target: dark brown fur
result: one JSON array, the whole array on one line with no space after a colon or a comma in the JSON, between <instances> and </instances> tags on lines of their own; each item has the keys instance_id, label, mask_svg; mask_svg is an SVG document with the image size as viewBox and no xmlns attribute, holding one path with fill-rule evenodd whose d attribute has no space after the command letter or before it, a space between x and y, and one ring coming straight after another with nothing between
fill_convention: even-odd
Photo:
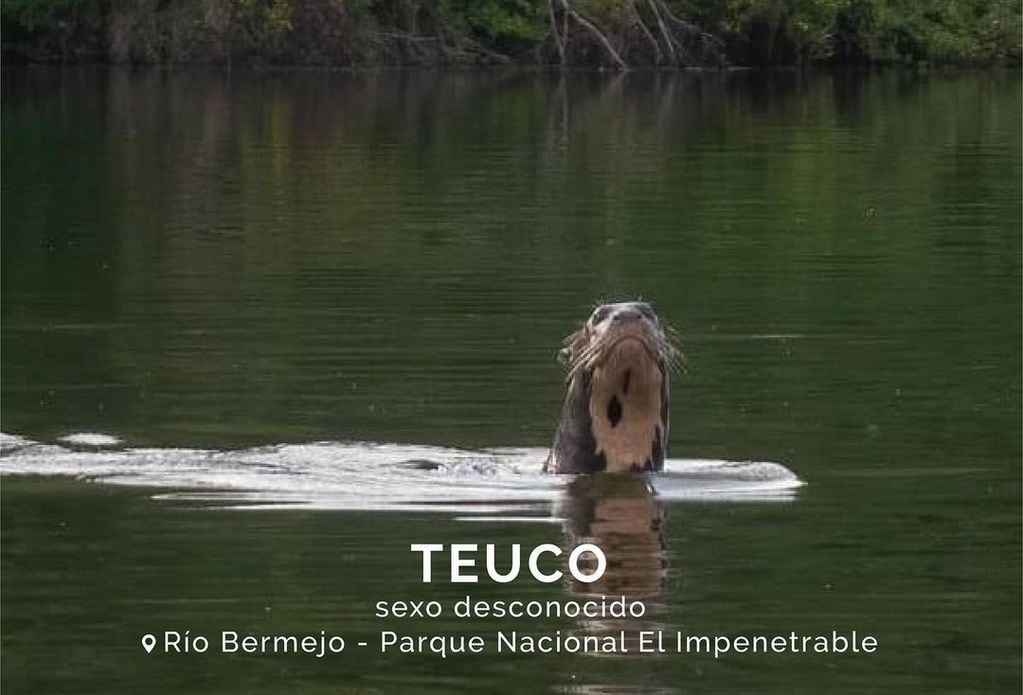
<instances>
[{"instance_id":1,"label":"dark brown fur","mask_svg":"<svg viewBox=\"0 0 1023 695\"><path fill-rule=\"evenodd\" d=\"M556 473L660 471L667 449L669 404L669 372L676 353L658 319L649 305L638 301L599 306L584 325L567 338L562 355L569 369L567 391L554 443L543 470Z\"/></svg>"}]
</instances>

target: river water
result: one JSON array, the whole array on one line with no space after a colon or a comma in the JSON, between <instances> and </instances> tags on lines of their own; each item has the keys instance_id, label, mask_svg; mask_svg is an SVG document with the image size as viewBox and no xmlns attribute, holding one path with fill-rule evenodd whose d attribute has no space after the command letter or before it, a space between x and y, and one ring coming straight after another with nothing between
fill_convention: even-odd
<instances>
[{"instance_id":1,"label":"river water","mask_svg":"<svg viewBox=\"0 0 1023 695\"><path fill-rule=\"evenodd\" d=\"M3 690L28 693L191 692L1019 692L1021 684L1021 90L1018 72L956 73L550 73L119 70L5 69L2 83L0 409ZM674 379L669 464L661 477L571 482L537 474L556 424L564 382L556 349L599 299L647 298L680 333L687 368ZM619 629L710 635L872 635L879 645L874 653L642 654L406 654L378 648L384 629L411 635L610 634ZM600 582L450 584L445 570L426 585L410 543L473 543L498 547L574 544L595 541L609 557ZM349 644L338 656L145 653L139 639L166 630L203 634L340 634ZM458 599L574 602L592 594L633 596L648 608L641 620L456 618L450 611ZM399 599L439 601L446 611L438 618L376 618L375 604Z\"/></svg>"}]
</instances>

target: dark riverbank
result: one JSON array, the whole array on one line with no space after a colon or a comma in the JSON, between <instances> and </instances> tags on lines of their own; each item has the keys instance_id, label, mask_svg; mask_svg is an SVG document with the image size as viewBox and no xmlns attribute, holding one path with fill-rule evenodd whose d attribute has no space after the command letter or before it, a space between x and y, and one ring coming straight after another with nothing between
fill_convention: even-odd
<instances>
[{"instance_id":1,"label":"dark riverbank","mask_svg":"<svg viewBox=\"0 0 1023 695\"><path fill-rule=\"evenodd\" d=\"M0 8L3 61L10 62L76 63L81 62L318 65L336 66L530 64L624 67L687 65L920 64L1019 65L1021 58L1021 3L1017 0L997 2L928 0L910 4L887 0L775 0L768 2L709 0L482 0L474 3L463 0L178 0L6 0Z\"/></svg>"}]
</instances>

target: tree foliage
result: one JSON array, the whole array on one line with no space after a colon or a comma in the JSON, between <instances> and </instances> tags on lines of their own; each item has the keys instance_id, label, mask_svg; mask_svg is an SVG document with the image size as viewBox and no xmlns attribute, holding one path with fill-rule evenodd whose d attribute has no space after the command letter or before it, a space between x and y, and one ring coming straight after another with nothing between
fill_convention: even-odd
<instances>
[{"instance_id":1,"label":"tree foliage","mask_svg":"<svg viewBox=\"0 0 1023 695\"><path fill-rule=\"evenodd\" d=\"M150 62L199 60L213 63L237 55L264 62L457 62L481 56L530 62L602 63L608 61L608 51L600 50L597 43L624 56L630 65L702 62L675 55L667 29L712 37L721 44L726 62L742 65L786 65L818 62L861 63L1019 64L1021 59L1021 1L1013 0L669 0L224 0L5 0L0 6L5 58L76 60L90 54L81 47L92 45L97 58ZM561 41L570 38L577 47L589 40L593 46L565 54ZM572 37L554 35L553 25L578 34ZM580 18L559 23L558 17ZM675 24L665 27L665 16Z\"/></svg>"}]
</instances>

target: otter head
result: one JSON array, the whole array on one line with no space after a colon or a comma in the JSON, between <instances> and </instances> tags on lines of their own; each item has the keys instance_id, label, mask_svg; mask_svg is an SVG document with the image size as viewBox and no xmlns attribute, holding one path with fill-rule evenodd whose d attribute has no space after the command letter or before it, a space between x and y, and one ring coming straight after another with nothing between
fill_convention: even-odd
<instances>
[{"instance_id":1,"label":"otter head","mask_svg":"<svg viewBox=\"0 0 1023 695\"><path fill-rule=\"evenodd\" d=\"M643 301L600 305L578 330L566 338L562 359L569 371L567 392L554 444L545 467L546 471L564 473L658 471L662 469L668 434L669 372L677 353L653 309Z\"/></svg>"}]
</instances>

